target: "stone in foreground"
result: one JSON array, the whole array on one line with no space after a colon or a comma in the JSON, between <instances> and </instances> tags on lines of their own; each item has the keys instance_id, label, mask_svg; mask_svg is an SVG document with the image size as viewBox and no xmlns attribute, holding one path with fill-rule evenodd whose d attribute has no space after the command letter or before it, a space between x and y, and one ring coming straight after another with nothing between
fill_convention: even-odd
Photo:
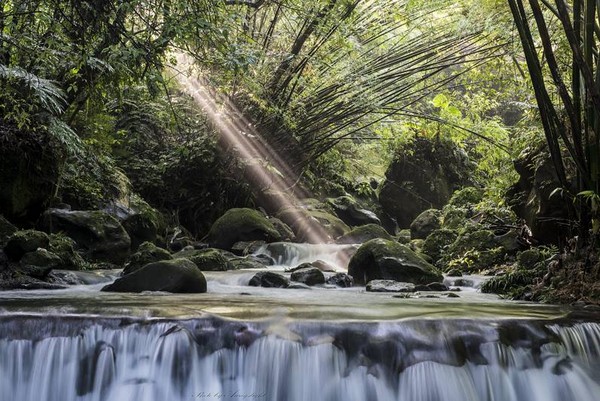
<instances>
[{"instance_id":1,"label":"stone in foreground","mask_svg":"<svg viewBox=\"0 0 600 401\"><path fill-rule=\"evenodd\" d=\"M102 288L102 291L115 292L127 292L162 291L176 293L203 293L207 291L207 284L204 276L194 263L186 259L181 258L179 259L167 260L151 263L138 270L124 276L118 279L113 283Z\"/></svg>"}]
</instances>

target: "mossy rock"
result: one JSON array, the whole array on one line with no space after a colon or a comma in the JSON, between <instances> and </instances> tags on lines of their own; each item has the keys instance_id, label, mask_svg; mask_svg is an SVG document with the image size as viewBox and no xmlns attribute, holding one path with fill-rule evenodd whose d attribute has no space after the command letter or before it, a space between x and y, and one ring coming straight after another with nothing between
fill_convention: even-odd
<instances>
[{"instance_id":1,"label":"mossy rock","mask_svg":"<svg viewBox=\"0 0 600 401\"><path fill-rule=\"evenodd\" d=\"M268 242L273 242L281 240L281 234L277 231L273 225L263 214L256 210L247 208L235 208L229 210L222 216L214 222L207 236L207 240L213 247L223 249L230 249L236 242L243 241L247 241L262 240Z\"/></svg>"},{"instance_id":2,"label":"mossy rock","mask_svg":"<svg viewBox=\"0 0 600 401\"><path fill-rule=\"evenodd\" d=\"M263 269L267 267L266 265L261 263L255 259L250 257L235 257L237 258L230 259L229 262L232 270L249 269Z\"/></svg>"},{"instance_id":3,"label":"mossy rock","mask_svg":"<svg viewBox=\"0 0 600 401\"><path fill-rule=\"evenodd\" d=\"M39 248L34 251L30 252L23 255L19 263L20 265L18 270L31 277L40 278L44 278L49 274L51 270L60 267L61 263L61 259L56 255L43 248Z\"/></svg>"},{"instance_id":4,"label":"mossy rock","mask_svg":"<svg viewBox=\"0 0 600 401\"><path fill-rule=\"evenodd\" d=\"M363 243L371 239L380 238L388 240L395 240L384 228L379 225L375 224L367 224L352 229L351 231L343 235L336 240L337 243L342 244L354 244Z\"/></svg>"},{"instance_id":5,"label":"mossy rock","mask_svg":"<svg viewBox=\"0 0 600 401\"><path fill-rule=\"evenodd\" d=\"M130 254L131 240L124 228L116 218L103 211L73 211L61 209L49 209L44 213L40 222L40 228L49 233L63 232L77 243L77 246L85 251L85 258L97 262L108 262L119 265L125 262Z\"/></svg>"},{"instance_id":6,"label":"mossy rock","mask_svg":"<svg viewBox=\"0 0 600 401\"><path fill-rule=\"evenodd\" d=\"M178 258L186 258L194 262L201 271L223 271L232 270L233 267L219 249L209 248L204 249L185 249L173 255Z\"/></svg>"},{"instance_id":7,"label":"mossy rock","mask_svg":"<svg viewBox=\"0 0 600 401\"><path fill-rule=\"evenodd\" d=\"M51 234L50 237L49 250L61 259L61 269L68 270L85 270L90 266L76 250L76 244L74 240L60 233L58 234Z\"/></svg>"},{"instance_id":8,"label":"mossy rock","mask_svg":"<svg viewBox=\"0 0 600 401\"><path fill-rule=\"evenodd\" d=\"M137 252L131 255L123 270L122 275L130 274L142 268L147 264L165 260L169 260L173 259L169 251L159 247L150 242L143 242L138 248Z\"/></svg>"},{"instance_id":9,"label":"mossy rock","mask_svg":"<svg viewBox=\"0 0 600 401\"><path fill-rule=\"evenodd\" d=\"M427 236L422 246L422 252L430 257L434 264L441 258L450 245L455 242L458 236L455 230L443 229L437 229Z\"/></svg>"},{"instance_id":10,"label":"mossy rock","mask_svg":"<svg viewBox=\"0 0 600 401\"><path fill-rule=\"evenodd\" d=\"M381 224L380 220L374 212L362 208L353 197L346 195L335 198L328 198L327 201L331 206L336 215L349 226L358 226L370 224Z\"/></svg>"},{"instance_id":11,"label":"mossy rock","mask_svg":"<svg viewBox=\"0 0 600 401\"><path fill-rule=\"evenodd\" d=\"M461 233L453 243L447 247L447 251L443 253L442 257L437 264L445 270L452 269L458 269L471 272L490 267L503 262L506 255L506 250L498 244L496 237L492 231L488 230L476 229L479 227L475 227Z\"/></svg>"},{"instance_id":12,"label":"mossy rock","mask_svg":"<svg viewBox=\"0 0 600 401\"><path fill-rule=\"evenodd\" d=\"M424 211L416 217L410 225L411 239L425 239L432 232L437 229L441 228L441 223L442 211L437 209L429 209Z\"/></svg>"},{"instance_id":13,"label":"mossy rock","mask_svg":"<svg viewBox=\"0 0 600 401\"><path fill-rule=\"evenodd\" d=\"M326 242L339 237L350 231L350 229L342 220L330 213L322 210L309 210L291 207L279 211L277 217L283 221L291 227L295 233L297 241L319 243Z\"/></svg>"},{"instance_id":14,"label":"mossy rock","mask_svg":"<svg viewBox=\"0 0 600 401\"><path fill-rule=\"evenodd\" d=\"M0 212L14 223L29 223L34 222L48 205L54 194L63 167L66 154L64 145L43 127L30 131L23 131L12 125L0 120Z\"/></svg>"},{"instance_id":15,"label":"mossy rock","mask_svg":"<svg viewBox=\"0 0 600 401\"><path fill-rule=\"evenodd\" d=\"M136 251L139 245L146 241L156 243L159 236L165 235L167 228L167 224L163 215L157 210L151 206L139 196L133 193L129 199L129 208L134 212L123 219L122 224L130 236L132 243L131 247L132 251Z\"/></svg>"},{"instance_id":16,"label":"mossy rock","mask_svg":"<svg viewBox=\"0 0 600 401\"><path fill-rule=\"evenodd\" d=\"M531 248L533 249L526 250L517 254L517 260L519 267L527 270L536 268L538 264L544 260L543 254L540 250L536 248Z\"/></svg>"},{"instance_id":17,"label":"mossy rock","mask_svg":"<svg viewBox=\"0 0 600 401\"><path fill-rule=\"evenodd\" d=\"M450 247L448 252L454 254L474 249L475 250L484 250L496 247L495 234L489 230L480 229L480 230L462 233Z\"/></svg>"},{"instance_id":18,"label":"mossy rock","mask_svg":"<svg viewBox=\"0 0 600 401\"><path fill-rule=\"evenodd\" d=\"M132 273L119 278L113 283L102 288L102 291L115 292L132 292L137 293L145 291L162 291L176 293L203 293L207 291L207 283L205 277L195 264L189 260L181 258L179 259L165 260L151 263Z\"/></svg>"},{"instance_id":19,"label":"mossy rock","mask_svg":"<svg viewBox=\"0 0 600 401\"><path fill-rule=\"evenodd\" d=\"M410 229L403 229L398 232L397 237L397 241L402 244L409 244L411 241L411 234Z\"/></svg>"},{"instance_id":20,"label":"mossy rock","mask_svg":"<svg viewBox=\"0 0 600 401\"><path fill-rule=\"evenodd\" d=\"M384 212L395 219L400 227L407 228L420 213L429 208L442 208L448 201L452 193L457 189L472 184L473 172L476 166L469 159L466 153L451 141L441 139L435 140L419 136L409 143L397 149L394 159L385 174L386 178L379 191L379 201Z\"/></svg>"},{"instance_id":21,"label":"mossy rock","mask_svg":"<svg viewBox=\"0 0 600 401\"><path fill-rule=\"evenodd\" d=\"M461 189L454 192L451 197L448 203L450 205L458 207L466 207L477 204L483 200L484 192L482 189L473 187L466 187Z\"/></svg>"},{"instance_id":22,"label":"mossy rock","mask_svg":"<svg viewBox=\"0 0 600 401\"><path fill-rule=\"evenodd\" d=\"M6 219L1 215L0 216L0 247L3 247L6 243L9 237L17 231L18 231L17 227L12 224Z\"/></svg>"},{"instance_id":23,"label":"mossy rock","mask_svg":"<svg viewBox=\"0 0 600 401\"><path fill-rule=\"evenodd\" d=\"M465 224L467 220L469 214L467 210L463 208L458 207L451 205L446 205L442 210L442 227L447 229L456 230L462 228Z\"/></svg>"},{"instance_id":24,"label":"mossy rock","mask_svg":"<svg viewBox=\"0 0 600 401\"><path fill-rule=\"evenodd\" d=\"M296 237L294 231L285 223L279 219L274 217L269 218L269 220L273 225L275 229L279 232L282 241L295 241Z\"/></svg>"},{"instance_id":25,"label":"mossy rock","mask_svg":"<svg viewBox=\"0 0 600 401\"><path fill-rule=\"evenodd\" d=\"M8 258L14 261L20 260L23 255L29 252L33 252L39 248L47 249L49 245L50 239L46 233L34 230L24 230L16 232L9 237L5 246L4 251Z\"/></svg>"},{"instance_id":26,"label":"mossy rock","mask_svg":"<svg viewBox=\"0 0 600 401\"><path fill-rule=\"evenodd\" d=\"M443 278L441 274L435 267L428 263L420 257L408 247L399 243L382 239L374 239L363 244L357 251L351 259L348 268L348 272L354 279L357 284L365 284L370 281L382 279L419 284L427 284L432 282L441 281Z\"/></svg>"}]
</instances>

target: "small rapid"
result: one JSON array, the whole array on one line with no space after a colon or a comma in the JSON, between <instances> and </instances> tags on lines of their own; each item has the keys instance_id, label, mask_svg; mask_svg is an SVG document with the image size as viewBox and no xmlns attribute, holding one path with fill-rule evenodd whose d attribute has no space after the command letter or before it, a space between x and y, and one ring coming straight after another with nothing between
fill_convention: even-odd
<instances>
[{"instance_id":1,"label":"small rapid","mask_svg":"<svg viewBox=\"0 0 600 401\"><path fill-rule=\"evenodd\" d=\"M95 401L112 400L151 401L203 399L252 399L289 401L310 400L336 401L349 400L458 401L590 401L600 400L599 354L600 325L596 323L448 320L410 320L402 322L335 324L308 322L235 322L212 318L175 321L164 320L148 321L109 319L62 319L22 316L14 319L3 318L0 327L0 401Z\"/></svg>"}]
</instances>

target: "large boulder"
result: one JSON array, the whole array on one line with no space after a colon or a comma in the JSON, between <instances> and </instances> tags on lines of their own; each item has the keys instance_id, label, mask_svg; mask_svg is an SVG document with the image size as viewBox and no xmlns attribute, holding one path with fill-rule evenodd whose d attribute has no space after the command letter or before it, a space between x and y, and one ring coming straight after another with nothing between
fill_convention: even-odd
<instances>
[{"instance_id":1,"label":"large boulder","mask_svg":"<svg viewBox=\"0 0 600 401\"><path fill-rule=\"evenodd\" d=\"M229 263L228 259L224 256L220 250L212 248L206 248L204 249L185 249L175 254L175 257L182 258L180 257L186 258L194 262L201 271L223 271L232 270L233 266Z\"/></svg>"},{"instance_id":2,"label":"large boulder","mask_svg":"<svg viewBox=\"0 0 600 401\"><path fill-rule=\"evenodd\" d=\"M337 243L342 244L356 244L363 243L369 240L377 238L381 238L389 240L393 240L394 239L384 228L379 225L375 224L367 224L352 229L351 231L343 235L336 240Z\"/></svg>"},{"instance_id":3,"label":"large boulder","mask_svg":"<svg viewBox=\"0 0 600 401\"><path fill-rule=\"evenodd\" d=\"M55 191L65 157L64 146L56 140L45 129L40 129L30 132L22 131L13 126L0 121L0 213L13 222L32 222L36 220L51 200Z\"/></svg>"},{"instance_id":4,"label":"large boulder","mask_svg":"<svg viewBox=\"0 0 600 401\"><path fill-rule=\"evenodd\" d=\"M442 281L443 277L439 271L433 266L425 261L408 247L399 243L382 239L375 239L367 242L361 246L350 260L348 268L348 272L354 279L357 284L365 284L372 280L384 279L417 284L426 284L437 281Z\"/></svg>"},{"instance_id":5,"label":"large boulder","mask_svg":"<svg viewBox=\"0 0 600 401\"><path fill-rule=\"evenodd\" d=\"M256 210L247 208L234 208L229 210L222 216L214 222L207 236L207 240L213 247L223 249L230 249L236 242L243 241L247 241L262 240L268 242L280 241L281 235L267 218L263 214Z\"/></svg>"},{"instance_id":6,"label":"large boulder","mask_svg":"<svg viewBox=\"0 0 600 401\"><path fill-rule=\"evenodd\" d=\"M66 270L84 270L88 268L88 264L76 250L77 245L74 240L60 233L59 234L50 234L50 241L48 250L60 258L60 268Z\"/></svg>"},{"instance_id":7,"label":"large boulder","mask_svg":"<svg viewBox=\"0 0 600 401\"><path fill-rule=\"evenodd\" d=\"M102 288L102 291L113 292L127 292L162 291L176 293L203 293L207 291L207 284L204 276L194 263L186 259L172 259L151 263L136 271L119 278L114 282Z\"/></svg>"},{"instance_id":8,"label":"large boulder","mask_svg":"<svg viewBox=\"0 0 600 401\"><path fill-rule=\"evenodd\" d=\"M428 139L424 137L417 137L407 146L398 150L394 160L386 172L386 178L380 190L379 200L384 212L393 217L401 228L408 227L413 220L424 210L434 208L440 209L445 205L454 191L463 186L472 185L471 177L475 167L469 160L465 152L449 141Z\"/></svg>"},{"instance_id":9,"label":"large boulder","mask_svg":"<svg viewBox=\"0 0 600 401\"><path fill-rule=\"evenodd\" d=\"M160 231L164 228L163 218L159 212L137 196L134 196L130 206L132 212L122 219L121 223L127 232L131 239L131 247L132 251L136 251L141 244L145 242L156 242Z\"/></svg>"},{"instance_id":10,"label":"large boulder","mask_svg":"<svg viewBox=\"0 0 600 401\"><path fill-rule=\"evenodd\" d=\"M421 249L424 254L431 258L432 262L435 264L443 255L450 245L454 243L458 236L457 231L446 229L439 229L434 231L428 235L423 244Z\"/></svg>"},{"instance_id":11,"label":"large boulder","mask_svg":"<svg viewBox=\"0 0 600 401\"><path fill-rule=\"evenodd\" d=\"M424 239L435 230L439 229L441 227L442 211L438 209L429 209L424 211L416 217L413 221L410 226L411 235L411 239Z\"/></svg>"},{"instance_id":12,"label":"large boulder","mask_svg":"<svg viewBox=\"0 0 600 401\"><path fill-rule=\"evenodd\" d=\"M123 270L122 275L133 273L148 264L164 260L169 260L174 259L168 251L159 247L150 242L143 242L138 248L137 252L131 255Z\"/></svg>"},{"instance_id":13,"label":"large boulder","mask_svg":"<svg viewBox=\"0 0 600 401\"><path fill-rule=\"evenodd\" d=\"M54 254L43 248L39 248L34 251L24 254L20 261L20 265L18 269L20 271L31 277L43 279L49 274L51 270L60 267L61 263L61 258Z\"/></svg>"},{"instance_id":14,"label":"large boulder","mask_svg":"<svg viewBox=\"0 0 600 401\"><path fill-rule=\"evenodd\" d=\"M49 233L63 232L75 241L79 247L83 249L87 258L95 261L121 264L126 261L130 253L131 240L126 231L116 218L103 211L73 211L61 209L50 209L43 213L40 223L40 228Z\"/></svg>"},{"instance_id":15,"label":"large boulder","mask_svg":"<svg viewBox=\"0 0 600 401\"><path fill-rule=\"evenodd\" d=\"M574 214L573 203L568 197L564 197L555 190L561 186L554 168L549 156L544 154L540 151L533 151L527 148L514 162L515 169L519 175L519 181L509 188L506 196L508 204L519 218L523 218L531 230L534 238L541 243L550 243L559 244L561 235L565 236L568 230L564 230L564 222L570 220Z\"/></svg>"},{"instance_id":16,"label":"large boulder","mask_svg":"<svg viewBox=\"0 0 600 401\"><path fill-rule=\"evenodd\" d=\"M328 199L328 201L337 216L349 226L358 226L368 224L381 224L380 220L374 212L365 209L361 207L353 197L347 195Z\"/></svg>"},{"instance_id":17,"label":"large boulder","mask_svg":"<svg viewBox=\"0 0 600 401\"><path fill-rule=\"evenodd\" d=\"M20 260L23 255L29 252L33 252L39 248L48 248L50 241L50 239L46 233L34 230L23 230L16 232L8 238L4 250L9 259L16 261Z\"/></svg>"},{"instance_id":18,"label":"large boulder","mask_svg":"<svg viewBox=\"0 0 600 401\"><path fill-rule=\"evenodd\" d=\"M12 224L6 219L1 215L0 216L0 247L4 246L8 238L18 230L17 227Z\"/></svg>"},{"instance_id":19,"label":"large boulder","mask_svg":"<svg viewBox=\"0 0 600 401\"><path fill-rule=\"evenodd\" d=\"M276 216L290 226L296 234L296 240L303 242L318 243L327 242L343 235L350 231L350 227L339 218L326 210L318 208L302 208L291 207L282 209Z\"/></svg>"}]
</instances>

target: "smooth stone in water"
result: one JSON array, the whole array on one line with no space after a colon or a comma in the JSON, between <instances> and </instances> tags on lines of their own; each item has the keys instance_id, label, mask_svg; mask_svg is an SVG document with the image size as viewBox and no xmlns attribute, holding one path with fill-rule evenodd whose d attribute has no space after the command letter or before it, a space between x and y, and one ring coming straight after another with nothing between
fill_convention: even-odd
<instances>
[{"instance_id":1,"label":"smooth stone in water","mask_svg":"<svg viewBox=\"0 0 600 401\"><path fill-rule=\"evenodd\" d=\"M257 273L249 282L250 286L260 287L275 288L287 288L290 284L289 280L285 277L279 274L272 272L267 271L263 271Z\"/></svg>"},{"instance_id":2,"label":"smooth stone in water","mask_svg":"<svg viewBox=\"0 0 600 401\"><path fill-rule=\"evenodd\" d=\"M306 284L306 285L311 286L325 283L325 277L322 271L317 268L313 267L303 268L299 270L295 271L291 274L291 280Z\"/></svg>"},{"instance_id":3,"label":"smooth stone in water","mask_svg":"<svg viewBox=\"0 0 600 401\"><path fill-rule=\"evenodd\" d=\"M353 286L354 285L354 281L352 277L345 273L337 273L332 276L326 279L326 283L330 285L332 285L343 288L348 288Z\"/></svg>"},{"instance_id":4,"label":"smooth stone in water","mask_svg":"<svg viewBox=\"0 0 600 401\"><path fill-rule=\"evenodd\" d=\"M180 259L167 260L151 263L132 273L118 279L113 283L102 288L102 291L117 292L126 292L163 291L175 293L203 293L207 291L207 285L205 277L195 264L187 259L180 258Z\"/></svg>"}]
</instances>

